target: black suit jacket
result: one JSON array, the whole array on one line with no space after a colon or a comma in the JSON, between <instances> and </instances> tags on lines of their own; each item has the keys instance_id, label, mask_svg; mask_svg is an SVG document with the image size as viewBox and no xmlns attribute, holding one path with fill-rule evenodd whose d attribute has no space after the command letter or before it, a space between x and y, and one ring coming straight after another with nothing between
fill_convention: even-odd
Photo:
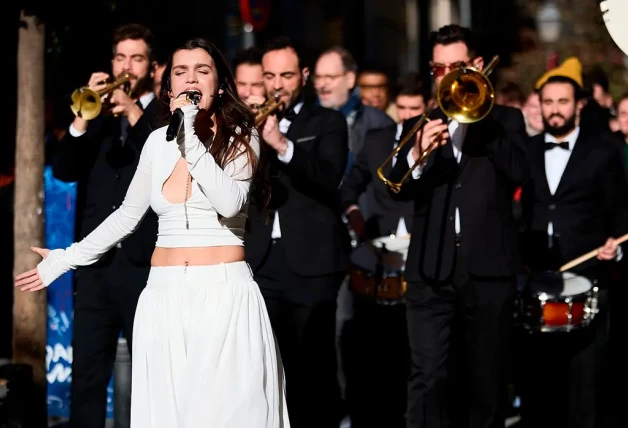
<instances>
[{"instance_id":1,"label":"black suit jacket","mask_svg":"<svg viewBox=\"0 0 628 428\"><path fill-rule=\"evenodd\" d=\"M305 276L316 276L346 271L348 257L344 230L338 211L338 188L342 179L348 156L348 137L346 119L341 113L306 102L290 126L286 136L294 145L293 157L287 165L279 161L274 152L270 152L271 167L273 179L270 206L270 217L267 222L259 207L252 201L250 208L245 237L246 258L254 272L259 268L270 246L274 212L278 212L283 246L286 250L286 257L290 266L297 274Z\"/></svg>"},{"instance_id":2,"label":"black suit jacket","mask_svg":"<svg viewBox=\"0 0 628 428\"><path fill-rule=\"evenodd\" d=\"M79 137L73 137L68 131L59 143L59 151L53 161L53 174L57 179L68 182L77 182L77 208L76 239L80 240L96 228L116 209L121 205L137 167L141 151L146 140L155 127L155 115L158 101L154 98L147 106L142 116L133 127L128 127L127 137L122 145L121 137L121 117L99 116L90 122L87 132ZM150 208L147 214L134 233L122 242L120 251L133 263L139 266L149 266L157 235L157 216ZM104 266L111 262L111 251L103 257L93 266Z\"/></svg>"},{"instance_id":3,"label":"black suit jacket","mask_svg":"<svg viewBox=\"0 0 628 428\"><path fill-rule=\"evenodd\" d=\"M392 198L388 192L388 188L380 179L377 174L377 170L384 162L392 152L394 148L397 125L394 124L385 128L373 130L366 134L362 149L357 155L354 163L351 169L344 179L340 188L341 206L342 214L352 205L359 205L359 197L368 189L372 189L372 202L370 208L371 215L367 220L367 237L371 239L396 232L400 217L403 217L409 232L412 228L413 210L412 201L400 201ZM383 171L386 176L390 175L391 167L390 162Z\"/></svg>"},{"instance_id":4,"label":"black suit jacket","mask_svg":"<svg viewBox=\"0 0 628 428\"><path fill-rule=\"evenodd\" d=\"M395 197L414 200L414 219L405 275L408 281L423 281L438 283L451 280L455 258L455 208L459 207L461 224L461 253L471 274L480 277L507 277L522 271L522 266L517 243L517 227L513 214L512 203L514 190L528 175L525 150L526 140L525 126L521 112L513 108L496 105L485 119L473 124L469 124L463 145L460 164L455 160L451 141L436 150L428 157L420 179L409 179L398 194L391 193ZM406 158L413 145L412 140L400 152L390 177L394 181L399 181L409 168ZM404 125L403 139L409 130L421 118L415 118ZM430 117L446 120L441 110L435 110Z\"/></svg>"},{"instance_id":5,"label":"black suit jacket","mask_svg":"<svg viewBox=\"0 0 628 428\"><path fill-rule=\"evenodd\" d=\"M525 260L533 270L556 269L565 263L604 244L608 237L618 237L628 232L628 187L625 180L623 167L615 145L609 135L581 129L580 133L555 193L551 194L547 183L545 163L545 142L543 133L530 139L529 146L531 177L523 187L522 196L523 216L525 224L524 247ZM547 252L547 228L551 220L556 237L556 251ZM600 266L596 258L573 269L577 272Z\"/></svg>"}]
</instances>

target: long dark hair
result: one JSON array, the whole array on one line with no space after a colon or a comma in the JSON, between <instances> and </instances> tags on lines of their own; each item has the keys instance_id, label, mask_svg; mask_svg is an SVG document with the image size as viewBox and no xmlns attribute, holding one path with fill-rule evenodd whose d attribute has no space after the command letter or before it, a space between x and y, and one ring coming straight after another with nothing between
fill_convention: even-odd
<instances>
[{"instance_id":1,"label":"long dark hair","mask_svg":"<svg viewBox=\"0 0 628 428\"><path fill-rule=\"evenodd\" d=\"M260 155L257 159L250 143L250 138L255 126L255 118L250 108L239 98L232 73L224 56L215 45L203 38L193 38L176 47L169 57L163 73L161 90L159 95L159 99L167 113L161 120L161 126L167 125L170 119L169 105L170 101L172 61L175 53L182 50L204 49L213 59L217 71L219 87L224 91L220 96L215 98L212 108L215 113L216 121L216 134L209 147L209 152L221 168L242 154L247 156L254 172L252 179L252 199L263 211L267 207L270 199L270 190L265 150L260 146ZM260 145L264 144L259 137ZM232 137L233 143L229 144Z\"/></svg>"}]
</instances>

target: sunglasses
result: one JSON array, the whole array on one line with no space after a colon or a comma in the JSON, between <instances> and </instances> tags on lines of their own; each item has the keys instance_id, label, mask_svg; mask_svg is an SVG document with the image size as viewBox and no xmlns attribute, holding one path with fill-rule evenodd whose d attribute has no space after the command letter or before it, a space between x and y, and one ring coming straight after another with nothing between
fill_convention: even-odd
<instances>
[{"instance_id":1,"label":"sunglasses","mask_svg":"<svg viewBox=\"0 0 628 428\"><path fill-rule=\"evenodd\" d=\"M435 77L438 78L442 77L449 72L453 70L469 66L465 61L458 61L447 65L430 62L430 74Z\"/></svg>"}]
</instances>

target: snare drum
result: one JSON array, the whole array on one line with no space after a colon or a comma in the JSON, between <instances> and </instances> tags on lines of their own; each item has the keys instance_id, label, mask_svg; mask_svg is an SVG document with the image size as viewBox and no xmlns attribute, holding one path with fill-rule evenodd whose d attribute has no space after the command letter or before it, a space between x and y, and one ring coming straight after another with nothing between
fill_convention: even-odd
<instances>
[{"instance_id":1,"label":"snare drum","mask_svg":"<svg viewBox=\"0 0 628 428\"><path fill-rule=\"evenodd\" d=\"M407 285L403 275L409 241L409 237L396 238L393 236L389 237L378 238L364 245L357 247L351 255L350 287L353 292L359 295L375 299L377 303L388 304L403 303Z\"/></svg>"},{"instance_id":2,"label":"snare drum","mask_svg":"<svg viewBox=\"0 0 628 428\"><path fill-rule=\"evenodd\" d=\"M517 300L516 323L528 330L542 332L567 332L589 325L598 313L598 287L588 278L564 271L558 278L562 278L562 290L558 290L554 287L548 287L546 292L542 287L527 288Z\"/></svg>"}]
</instances>

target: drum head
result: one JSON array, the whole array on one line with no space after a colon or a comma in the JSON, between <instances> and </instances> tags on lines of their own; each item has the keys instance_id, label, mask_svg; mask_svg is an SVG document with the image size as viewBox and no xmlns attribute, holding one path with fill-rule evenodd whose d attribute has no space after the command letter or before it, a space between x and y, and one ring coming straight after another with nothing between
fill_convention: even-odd
<instances>
[{"instance_id":1,"label":"drum head","mask_svg":"<svg viewBox=\"0 0 628 428\"><path fill-rule=\"evenodd\" d=\"M563 284L564 282L563 290L560 296L572 296L586 293L591 290L593 286L592 282L588 278L581 276L579 276L569 272L563 272Z\"/></svg>"},{"instance_id":2,"label":"drum head","mask_svg":"<svg viewBox=\"0 0 628 428\"><path fill-rule=\"evenodd\" d=\"M401 236L397 236L391 235L377 238L372 241L374 246L378 248L385 246L388 251L407 252L410 242L410 235Z\"/></svg>"}]
</instances>

